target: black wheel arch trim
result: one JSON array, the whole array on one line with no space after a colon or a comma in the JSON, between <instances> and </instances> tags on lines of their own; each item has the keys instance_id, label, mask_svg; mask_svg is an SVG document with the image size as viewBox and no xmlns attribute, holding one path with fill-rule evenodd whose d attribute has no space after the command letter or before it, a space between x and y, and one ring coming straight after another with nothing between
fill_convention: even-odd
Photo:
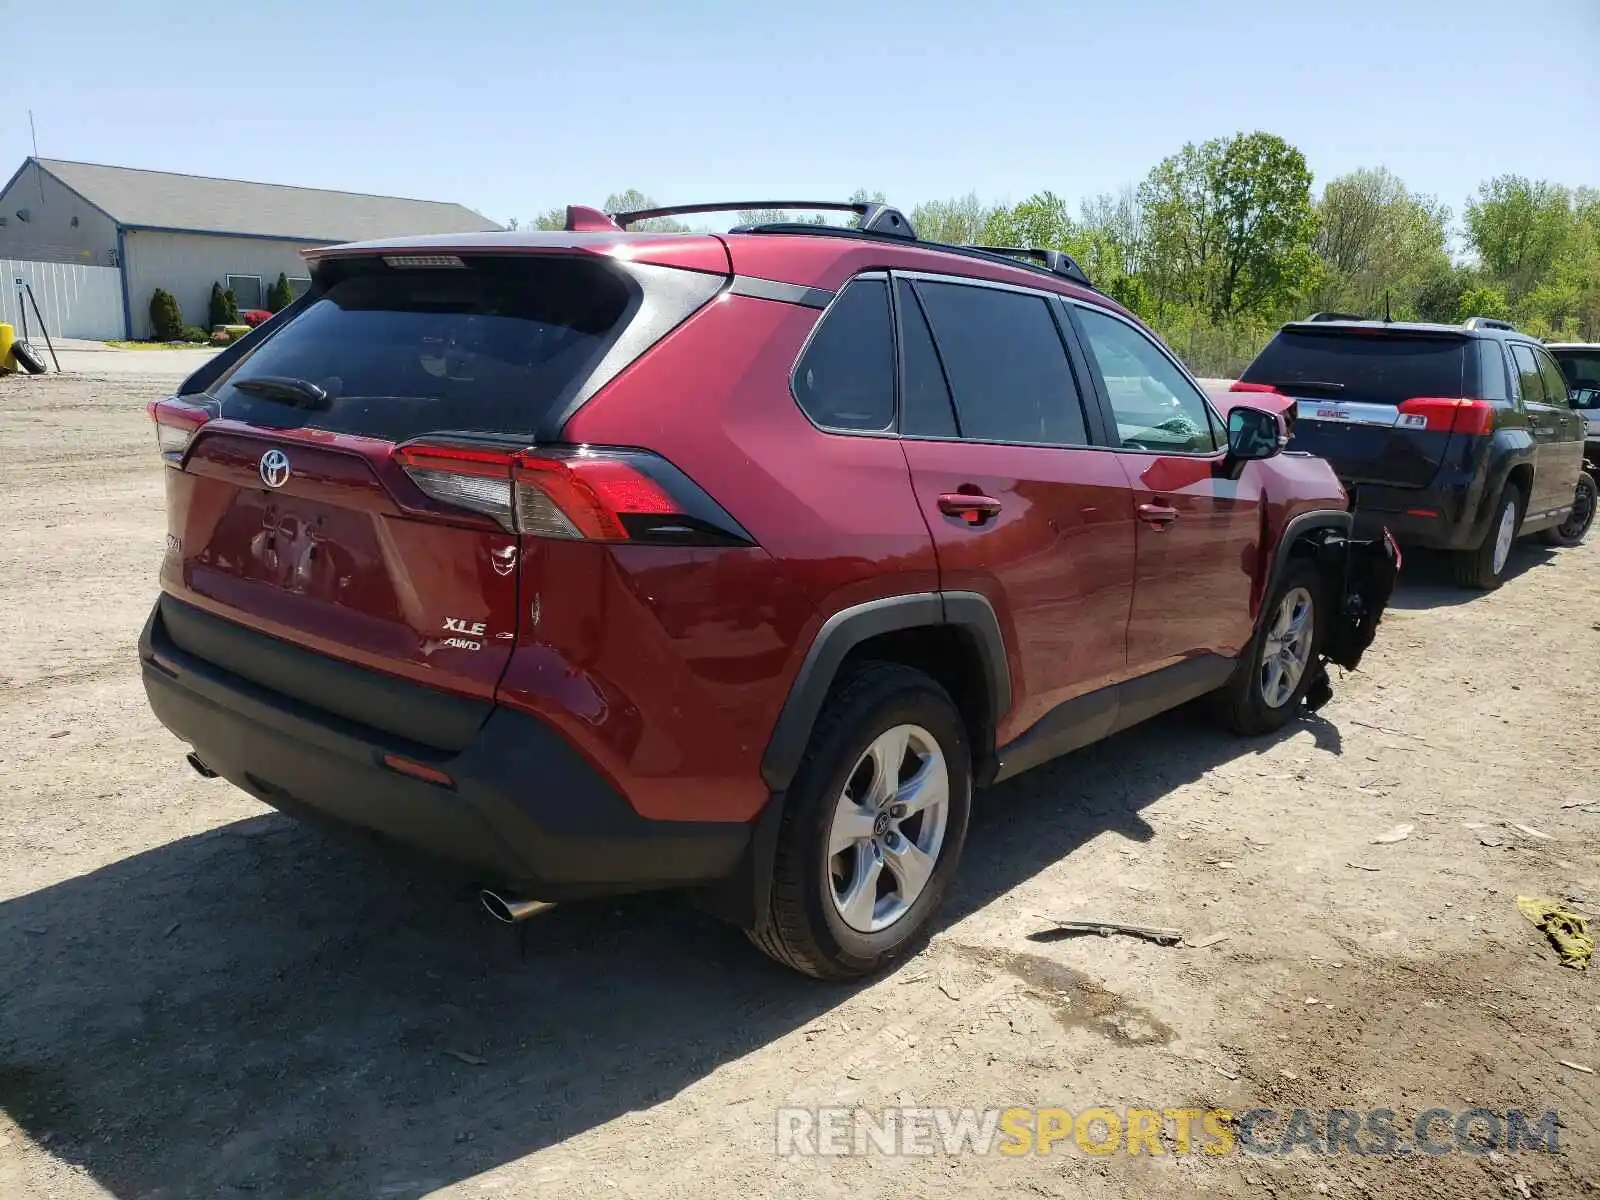
<instances>
[{"instance_id":1,"label":"black wheel arch trim","mask_svg":"<svg viewBox=\"0 0 1600 1200\"><path fill-rule=\"evenodd\" d=\"M1278 548L1260 594L1260 610L1257 615L1258 623L1265 615L1268 601L1289 567L1294 545L1302 538L1321 530L1332 530L1345 537L1351 536L1355 515L1347 510L1317 509L1300 513L1288 521L1279 539Z\"/></svg>"},{"instance_id":2,"label":"black wheel arch trim","mask_svg":"<svg viewBox=\"0 0 1600 1200\"><path fill-rule=\"evenodd\" d=\"M1533 442L1512 443L1496 438L1491 448L1486 473L1488 487L1482 492L1480 516L1487 516L1498 503L1499 497L1512 472L1519 467L1526 466L1531 471L1536 470L1536 454Z\"/></svg>"},{"instance_id":3,"label":"black wheel arch trim","mask_svg":"<svg viewBox=\"0 0 1600 1200\"><path fill-rule=\"evenodd\" d=\"M839 670L849 653L864 641L886 633L928 626L955 626L971 635L985 672L990 713L996 724L1011 705L1011 681L1004 640L992 604L980 593L953 591L912 593L885 597L847 607L829 617L818 631L796 675L770 737L762 762L762 777L775 794L783 792L794 777L816 721ZM974 746L975 755L985 752L983 747Z\"/></svg>"}]
</instances>

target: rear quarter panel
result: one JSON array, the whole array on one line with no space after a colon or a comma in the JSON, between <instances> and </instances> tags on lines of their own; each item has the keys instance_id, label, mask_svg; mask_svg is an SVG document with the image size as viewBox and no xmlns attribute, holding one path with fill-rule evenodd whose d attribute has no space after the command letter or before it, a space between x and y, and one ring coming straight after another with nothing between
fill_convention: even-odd
<instances>
[{"instance_id":1,"label":"rear quarter panel","mask_svg":"<svg viewBox=\"0 0 1600 1200\"><path fill-rule=\"evenodd\" d=\"M751 533L760 548L704 551L595 545L526 538L524 614L538 607L501 686L500 701L529 709L558 725L645 815L662 819L748 820L769 795L759 769L768 738L808 649L825 619L843 607L882 597L937 590L939 582L931 538L916 503L903 453L896 438L828 434L811 425L789 392L789 373L820 311L775 301L728 295L715 300L642 357L574 415L563 430L562 441L642 447L662 455L687 474Z\"/></svg>"}]
</instances>

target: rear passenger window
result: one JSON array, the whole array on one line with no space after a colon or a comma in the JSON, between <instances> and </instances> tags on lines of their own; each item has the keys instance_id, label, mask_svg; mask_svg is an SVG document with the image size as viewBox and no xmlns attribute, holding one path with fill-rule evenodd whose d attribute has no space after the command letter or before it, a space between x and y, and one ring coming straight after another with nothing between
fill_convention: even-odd
<instances>
[{"instance_id":1,"label":"rear passenger window","mask_svg":"<svg viewBox=\"0 0 1600 1200\"><path fill-rule=\"evenodd\" d=\"M886 430L893 424L895 387L894 349L886 280L857 280L849 284L827 311L795 369L794 392L802 408L816 424L835 430L873 432Z\"/></svg>"},{"instance_id":2,"label":"rear passenger window","mask_svg":"<svg viewBox=\"0 0 1600 1200\"><path fill-rule=\"evenodd\" d=\"M1480 360L1480 384L1476 395L1495 402L1508 402L1511 398L1508 386L1504 354L1498 342L1488 338L1477 341ZM1466 395L1474 395L1469 390Z\"/></svg>"},{"instance_id":3,"label":"rear passenger window","mask_svg":"<svg viewBox=\"0 0 1600 1200\"><path fill-rule=\"evenodd\" d=\"M1518 343L1512 343L1511 349L1523 401L1539 404L1546 403L1545 388L1532 352L1528 346Z\"/></svg>"},{"instance_id":4,"label":"rear passenger window","mask_svg":"<svg viewBox=\"0 0 1600 1200\"><path fill-rule=\"evenodd\" d=\"M1563 405L1567 403L1569 389L1565 377L1552 359L1544 351L1534 350L1533 352L1544 384L1548 403L1555 405Z\"/></svg>"},{"instance_id":5,"label":"rear passenger window","mask_svg":"<svg viewBox=\"0 0 1600 1200\"><path fill-rule=\"evenodd\" d=\"M1045 298L1025 293L957 284L918 282L914 288L929 321L953 396L962 436L969 439L1045 445L1084 445L1088 443L1082 406L1057 326Z\"/></svg>"},{"instance_id":6,"label":"rear passenger window","mask_svg":"<svg viewBox=\"0 0 1600 1200\"><path fill-rule=\"evenodd\" d=\"M902 279L897 286L897 304L900 320L903 362L903 380L901 430L903 435L911 437L955 437L957 430L948 384L919 302L910 284Z\"/></svg>"}]
</instances>

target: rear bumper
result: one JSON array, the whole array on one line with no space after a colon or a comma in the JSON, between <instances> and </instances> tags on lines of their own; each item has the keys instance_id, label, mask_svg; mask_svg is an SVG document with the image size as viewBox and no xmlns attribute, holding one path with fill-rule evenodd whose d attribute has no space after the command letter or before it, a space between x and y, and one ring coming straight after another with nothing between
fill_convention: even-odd
<instances>
[{"instance_id":1,"label":"rear bumper","mask_svg":"<svg viewBox=\"0 0 1600 1200\"><path fill-rule=\"evenodd\" d=\"M1423 488L1397 488L1344 482L1353 504L1354 536L1361 538L1380 538L1385 527L1401 546L1448 550L1472 549L1480 544L1487 528L1482 480L1475 479L1433 484Z\"/></svg>"},{"instance_id":2,"label":"rear bumper","mask_svg":"<svg viewBox=\"0 0 1600 1200\"><path fill-rule=\"evenodd\" d=\"M496 706L464 750L447 756L321 710L245 679L178 647L168 634L162 616L163 599L152 613L139 640L142 674L151 707L164 726L189 745L207 766L240 788L289 814L367 830L460 867L476 880L544 900L710 883L737 871L751 842L754 824L656 821L643 817L552 728L526 714ZM447 773L453 786L425 782L383 766L384 754L397 755ZM398 705L418 685L386 680Z\"/></svg>"}]
</instances>

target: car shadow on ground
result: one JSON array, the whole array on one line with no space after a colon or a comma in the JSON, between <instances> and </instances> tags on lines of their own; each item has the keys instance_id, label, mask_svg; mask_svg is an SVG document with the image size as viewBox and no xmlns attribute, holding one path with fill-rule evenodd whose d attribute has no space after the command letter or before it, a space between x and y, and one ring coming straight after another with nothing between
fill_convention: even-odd
<instances>
[{"instance_id":1,"label":"car shadow on ground","mask_svg":"<svg viewBox=\"0 0 1600 1200\"><path fill-rule=\"evenodd\" d=\"M0 1105L47 1153L79 1166L116 1197L422 1195L667 1099L719 1067L813 1022L854 991L808 980L768 963L738 934L671 897L646 896L557 907L530 922L523 951L457 887L422 878L369 847L332 839L271 813L175 842L0 905ZM1221 763L1260 752L1296 730L1246 742L1224 735L1194 710L1180 710L981 795L961 871L942 918L948 923L985 905L1105 831L1144 842L1154 833L1141 814L1151 804ZM1338 752L1337 729L1317 718L1310 722L1320 750Z\"/></svg>"},{"instance_id":2,"label":"car shadow on ground","mask_svg":"<svg viewBox=\"0 0 1600 1200\"><path fill-rule=\"evenodd\" d=\"M1432 609L1467 604L1484 595L1482 591L1459 586L1452 581L1450 557L1442 552L1406 547L1402 573L1390 602L1390 608L1406 610ZM1509 582L1525 574L1553 564L1558 549L1538 541L1525 539L1514 544L1503 582Z\"/></svg>"}]
</instances>

